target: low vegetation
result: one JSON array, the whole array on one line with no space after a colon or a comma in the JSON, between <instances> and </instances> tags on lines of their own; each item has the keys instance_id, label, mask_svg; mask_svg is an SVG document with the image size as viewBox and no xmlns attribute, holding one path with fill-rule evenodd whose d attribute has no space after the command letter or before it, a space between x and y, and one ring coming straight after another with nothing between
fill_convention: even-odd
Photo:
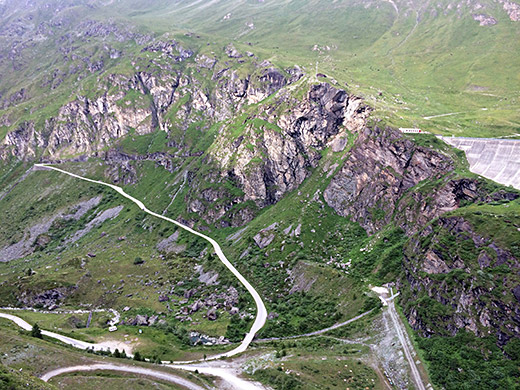
<instances>
[{"instance_id":1,"label":"low vegetation","mask_svg":"<svg viewBox=\"0 0 520 390\"><path fill-rule=\"evenodd\" d=\"M518 369L520 362L519 357L520 345L518 339L513 340L505 347L505 354L497 345L497 340L493 337L486 337L480 338L466 332L462 331L454 337L445 337L419 338L418 343L429 365L429 371L433 382L447 390L466 390L478 388L483 390L504 389L520 389L520 373Z\"/></svg>"},{"instance_id":2,"label":"low vegetation","mask_svg":"<svg viewBox=\"0 0 520 390\"><path fill-rule=\"evenodd\" d=\"M322 337L317 338L274 343L272 344L276 351L274 358L268 365L254 371L253 378L271 386L276 390L311 390L342 389L349 388L353 390L383 389L383 385L373 369L366 364L363 360L367 353L367 349L361 345L353 344L346 346L340 341Z\"/></svg>"}]
</instances>

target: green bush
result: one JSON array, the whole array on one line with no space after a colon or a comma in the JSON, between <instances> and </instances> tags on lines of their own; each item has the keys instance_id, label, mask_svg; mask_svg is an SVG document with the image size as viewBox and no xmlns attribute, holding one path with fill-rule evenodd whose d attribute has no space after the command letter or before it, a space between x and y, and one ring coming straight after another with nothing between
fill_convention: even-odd
<instances>
[{"instance_id":1,"label":"green bush","mask_svg":"<svg viewBox=\"0 0 520 390\"><path fill-rule=\"evenodd\" d=\"M492 337L479 338L469 332L460 332L455 337L445 337L435 336L431 338L422 338L418 340L419 346L424 352L424 356L429 363L431 379L438 387L448 390L484 390L505 389L516 390L520 389L520 372L518 368L520 364L520 343L518 339L514 339L505 346L505 350L511 359L506 356L496 344L497 340Z\"/></svg>"},{"instance_id":2,"label":"green bush","mask_svg":"<svg viewBox=\"0 0 520 390\"><path fill-rule=\"evenodd\" d=\"M41 330L38 325L36 322L32 328L31 332L31 336L37 338L42 339L42 335Z\"/></svg>"},{"instance_id":3,"label":"green bush","mask_svg":"<svg viewBox=\"0 0 520 390\"><path fill-rule=\"evenodd\" d=\"M267 369L260 369L255 372L254 377L261 382L271 385L274 389L279 390L297 390L303 388L303 383L293 374L286 374L280 366L276 369L269 368Z\"/></svg>"}]
</instances>

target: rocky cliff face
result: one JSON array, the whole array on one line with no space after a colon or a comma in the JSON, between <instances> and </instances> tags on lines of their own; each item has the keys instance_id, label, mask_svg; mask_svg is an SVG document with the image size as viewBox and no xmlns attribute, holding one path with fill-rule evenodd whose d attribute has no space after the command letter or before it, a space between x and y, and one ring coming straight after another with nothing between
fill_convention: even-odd
<instances>
[{"instance_id":1,"label":"rocky cliff face","mask_svg":"<svg viewBox=\"0 0 520 390\"><path fill-rule=\"evenodd\" d=\"M89 156L114 144L114 141L130 134L141 135L160 130L168 132L173 145L183 148L183 135L176 130L186 131L192 123L204 120L207 127L216 122L230 119L246 105L259 102L285 86L299 80L304 74L298 67L285 71L277 69L267 62L258 63L253 59L249 59L250 72L241 77L236 69L232 69L228 61L221 63L216 59L204 55L193 58L194 53L184 48L174 41L158 41L141 49L145 57L138 59L147 63L147 71L138 70L142 67L135 64L135 72L129 75L108 73L96 84L94 96L81 95L60 107L56 115L47 119L42 128L35 129L35 122L22 123L3 140L0 146L0 158L5 160L11 156L27 159L33 159L40 155L49 160L53 160L80 155ZM148 59L147 53L153 53L154 59Z\"/></svg>"},{"instance_id":2,"label":"rocky cliff face","mask_svg":"<svg viewBox=\"0 0 520 390\"><path fill-rule=\"evenodd\" d=\"M243 123L245 131L229 143L229 138L223 137L211 155L225 173L236 180L244 192L244 201L251 200L261 207L278 201L283 194L296 188L309 175L309 168L315 167L321 156L320 152L336 137L347 137L345 129L354 130L364 124L368 111L359 100L348 96L346 92L324 83L311 86L303 101L299 101L286 93L282 93L263 107L257 118L248 119Z\"/></svg>"},{"instance_id":3,"label":"rocky cliff face","mask_svg":"<svg viewBox=\"0 0 520 390\"><path fill-rule=\"evenodd\" d=\"M39 133L35 131L34 124L31 122L23 122L17 127L15 131L8 133L3 141L3 147L0 145L0 158L4 160L10 157L11 155L20 160L31 160L35 158L38 148L44 145L44 141Z\"/></svg>"},{"instance_id":4,"label":"rocky cliff face","mask_svg":"<svg viewBox=\"0 0 520 390\"><path fill-rule=\"evenodd\" d=\"M473 223L461 216L453 216L440 218L411 239L405 248L403 266L403 277L399 283L406 315L412 327L425 337L437 334L454 335L462 328L479 336L497 335L500 343L505 343L510 338L520 336L520 260L495 237L491 231L487 235L477 232ZM504 221L508 229L516 230L515 222L506 217Z\"/></svg>"},{"instance_id":5,"label":"rocky cliff face","mask_svg":"<svg viewBox=\"0 0 520 390\"><path fill-rule=\"evenodd\" d=\"M454 165L451 159L433 150L418 146L394 130L375 128L371 129L367 128L361 133L339 173L335 175L324 194L325 201L342 216L349 216L354 220L360 223L369 233L373 233L389 223L394 219L394 214L398 209L401 198L413 187L425 180L433 180L438 179L453 169ZM441 213L446 210L432 205L432 214ZM405 216L406 220L417 216Z\"/></svg>"},{"instance_id":6,"label":"rocky cliff face","mask_svg":"<svg viewBox=\"0 0 520 390\"><path fill-rule=\"evenodd\" d=\"M44 128L36 130L33 122L21 124L14 132L9 132L0 149L0 156L5 159L12 155L19 158L33 159L42 154L48 159L52 160L81 154L87 156L111 144L114 140L127 135L131 128L138 134L144 134L154 130L154 123L151 108L149 102L140 102L132 107L121 106L117 103L126 96L124 91L113 95L105 94L97 98L91 99L81 96L60 108L57 115L45 121ZM136 89L129 87L127 91ZM145 100L144 95L141 101Z\"/></svg>"},{"instance_id":7,"label":"rocky cliff face","mask_svg":"<svg viewBox=\"0 0 520 390\"><path fill-rule=\"evenodd\" d=\"M358 132L364 125L369 112L361 100L325 83L314 85L305 82L293 87L305 74L300 68L278 69L266 61L259 62L251 53L244 55L229 46L224 49L227 57L223 60L186 49L174 41L157 41L142 47L142 57L135 58L134 71L129 74L103 73L93 91L86 91L59 108L56 115L47 119L39 129L34 121L25 122L9 133L0 147L0 158L7 159L13 157L26 160L41 158L48 161L95 156L104 158L113 168L106 171L115 182L130 183L137 176L131 161L154 160L170 171L178 170L182 157L199 156L205 169L187 173L190 189L186 201L188 212L200 213L210 225L220 220L220 226L240 225L252 219L256 209L275 203L287 192L296 189L317 165L323 149L330 145L338 151L346 146L347 131ZM142 136L157 131L165 131L168 152L143 152L131 154L118 151L118 140ZM218 134L209 149L194 146L214 124L220 124Z\"/></svg>"},{"instance_id":8,"label":"rocky cliff face","mask_svg":"<svg viewBox=\"0 0 520 390\"><path fill-rule=\"evenodd\" d=\"M488 203L496 201L510 201L515 199L519 196L515 191L501 190L494 192L495 188L488 187L485 180L477 178L459 178L455 173L451 172L436 183L425 183L424 187L417 188L411 191L404 197L400 201L396 209L395 218L396 223L409 235L417 233L424 226L436 218L465 205L477 202Z\"/></svg>"},{"instance_id":9,"label":"rocky cliff face","mask_svg":"<svg viewBox=\"0 0 520 390\"><path fill-rule=\"evenodd\" d=\"M190 184L199 188L192 193L187 201L190 211L198 213L211 211L206 221L212 223L226 216L227 211L232 209L234 203L247 205L250 201L249 207L240 209L240 215L230 215L222 220L222 226L239 225L249 221L255 215L251 210L276 203L286 193L297 188L310 173L310 169L316 166L321 157L321 151L331 144L340 145L338 150L346 145L347 131L358 131L365 124L369 111L360 99L350 96L344 91L323 83L318 85L312 85L301 100L294 97L287 91L281 91L269 101L261 105L256 113L245 117L222 132L210 150L207 162L215 168L211 175L205 173L203 178ZM236 194L225 192L223 183L231 183L242 192ZM215 201L227 198L229 201L220 205ZM205 188L209 180L210 188ZM216 187L213 183L221 183Z\"/></svg>"},{"instance_id":10,"label":"rocky cliff face","mask_svg":"<svg viewBox=\"0 0 520 390\"><path fill-rule=\"evenodd\" d=\"M447 212L458 209L462 205L477 201L488 202L501 199L513 199L517 196L513 192L503 191L490 195L493 189L487 188L484 180L479 179L459 178L454 171L455 163L452 158L436 150L420 146L403 136L395 130L375 128L371 129L367 128L360 134L340 171L333 178L324 193L325 201L342 216L349 217L358 222L370 234L374 233L391 223L402 228L409 235L414 234L429 222Z\"/></svg>"},{"instance_id":11,"label":"rocky cliff face","mask_svg":"<svg viewBox=\"0 0 520 390\"><path fill-rule=\"evenodd\" d=\"M325 201L340 214L360 223L371 234L389 226L400 226L410 238L403 250L403 272L398 284L407 317L412 327L424 336L441 335L453 335L464 329L480 337L492 334L497 336L500 343L504 344L512 337L520 337L520 306L519 251L512 252L519 237L520 222L517 217L501 216L498 210L484 217L486 211L465 211L464 206L471 204L499 204L517 199L519 195L514 190L498 189L479 178L462 178L454 172L455 163L452 158L435 150L419 146L391 129L376 128L362 131L340 171L334 176L324 194ZM486 232L486 225L494 218L500 221ZM468 212L468 217L449 215L456 210L462 215Z\"/></svg>"}]
</instances>

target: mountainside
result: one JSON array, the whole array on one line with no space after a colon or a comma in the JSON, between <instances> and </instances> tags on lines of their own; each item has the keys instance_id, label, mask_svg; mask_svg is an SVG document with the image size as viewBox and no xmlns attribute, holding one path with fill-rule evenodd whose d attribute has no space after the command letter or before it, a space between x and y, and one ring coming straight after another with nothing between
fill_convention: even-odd
<instances>
[{"instance_id":1,"label":"mountainside","mask_svg":"<svg viewBox=\"0 0 520 390\"><path fill-rule=\"evenodd\" d=\"M471 173L464 155L430 133L404 134L397 127L418 127L436 134L518 137L520 119L518 110L520 5L512 1L377 1L368 0L318 1L146 1L54 0L49 2L0 0L0 211L7 222L0 225L0 306L35 309L19 311L27 319L84 340L124 342L153 361L205 359L242 339L255 319L253 300L204 240L142 211L108 188L33 165L41 161L88 178L118 185L158 214L172 218L215 239L241 274L257 289L269 313L251 355L244 354L243 371L273 388L321 389L315 373L328 372L331 388L341 388L347 380L351 388L419 388L400 347L401 339L386 339L390 309L381 310L376 285L399 290L399 309L422 351L412 360L425 359L419 375L433 382L433 388L517 388L520 330L520 192ZM350 326L292 344L277 339L315 332L360 316L364 318ZM343 379L334 362L343 360L360 371ZM113 311L118 313L120 331L106 335Z\"/></svg>"},{"instance_id":2,"label":"mountainside","mask_svg":"<svg viewBox=\"0 0 520 390\"><path fill-rule=\"evenodd\" d=\"M71 87L77 90L97 73L109 71L113 66L127 68L143 45L164 34L179 35L191 49L204 47L209 41L222 48L232 41L242 54L249 51L285 69L298 64L310 74L323 73L367 98L370 104L379 107L378 116L396 126L417 127L445 134L490 136L515 134L518 124L518 65L519 4L513 1L495 1L439 2L344 0L325 6L319 1L275 1L161 2L107 2L87 0L79 2L56 1L47 7L30 2L18 7L18 2L6 1L1 5L2 29L0 36L2 44L0 94L3 108L11 108L1 116L3 126L11 127L10 123L23 112L39 110L39 116L46 119L71 99ZM44 93L53 96L52 104L22 104Z\"/></svg>"}]
</instances>

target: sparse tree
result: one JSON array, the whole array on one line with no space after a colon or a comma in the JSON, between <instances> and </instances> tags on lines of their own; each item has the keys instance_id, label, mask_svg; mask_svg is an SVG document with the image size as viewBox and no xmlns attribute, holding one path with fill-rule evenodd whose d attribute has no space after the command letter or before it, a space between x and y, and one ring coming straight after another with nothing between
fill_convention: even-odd
<instances>
[{"instance_id":1,"label":"sparse tree","mask_svg":"<svg viewBox=\"0 0 520 390\"><path fill-rule=\"evenodd\" d=\"M42 339L42 335L41 330L38 325L36 322L32 328L31 332L31 336L37 338Z\"/></svg>"}]
</instances>

